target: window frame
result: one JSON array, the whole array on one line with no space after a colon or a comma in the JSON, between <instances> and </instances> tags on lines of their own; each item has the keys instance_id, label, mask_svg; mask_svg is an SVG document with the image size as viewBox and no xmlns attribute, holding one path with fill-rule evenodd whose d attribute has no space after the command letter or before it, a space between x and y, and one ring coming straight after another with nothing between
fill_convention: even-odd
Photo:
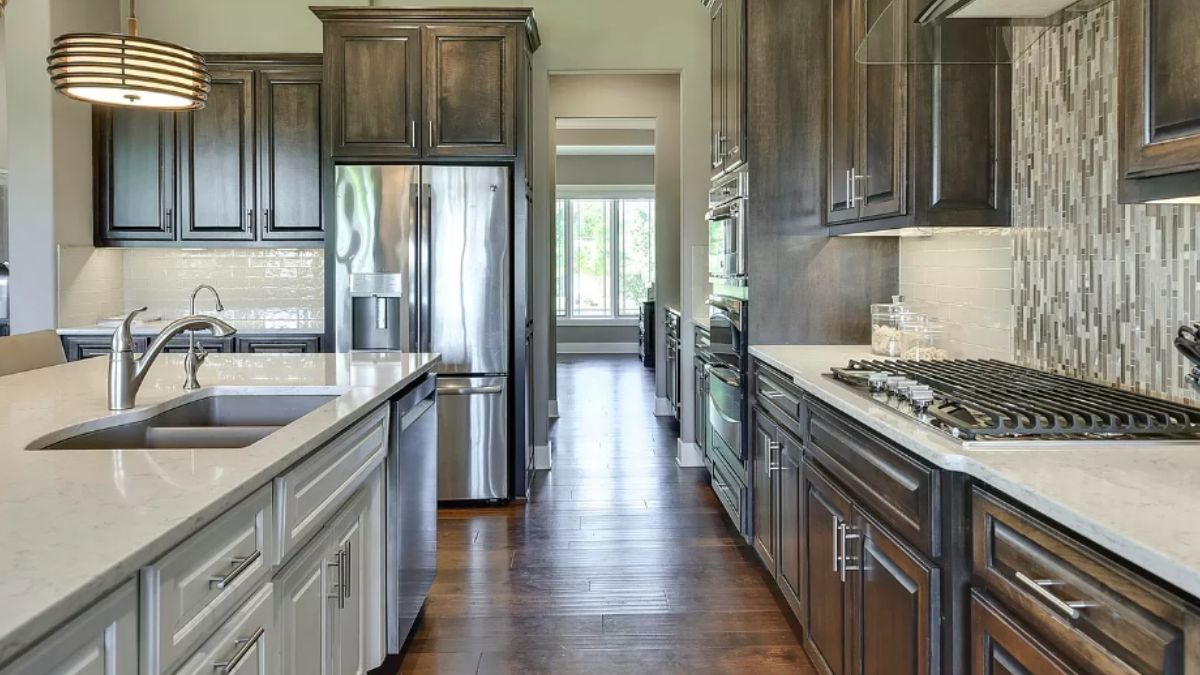
<instances>
[{"instance_id":1,"label":"window frame","mask_svg":"<svg viewBox=\"0 0 1200 675\"><path fill-rule=\"evenodd\" d=\"M563 202L563 270L556 270L555 289L555 317L557 325L572 326L607 326L638 325L639 319L638 312L622 314L620 293L624 258L622 254L621 239L623 224L622 206L625 201L650 200L652 217L656 206L655 192L651 189L632 189L625 187L607 190L597 189L584 189L580 186L564 189L560 186L555 196L555 231L557 235L557 217L559 202ZM606 316L574 316L573 311L574 232L571 202L584 200L607 201L609 232L609 290L611 304L610 313ZM559 314L558 277L560 272L563 280L564 314ZM652 262L657 266L656 252L653 247L654 227L651 228L651 238ZM557 249L559 242L555 241L555 259L557 263Z\"/></svg>"}]
</instances>

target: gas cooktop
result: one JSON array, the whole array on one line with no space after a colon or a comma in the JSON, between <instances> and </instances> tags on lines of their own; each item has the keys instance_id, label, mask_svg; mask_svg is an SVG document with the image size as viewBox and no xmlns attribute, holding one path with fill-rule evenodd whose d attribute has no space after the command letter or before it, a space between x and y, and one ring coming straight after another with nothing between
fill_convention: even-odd
<instances>
[{"instance_id":1,"label":"gas cooktop","mask_svg":"<svg viewBox=\"0 0 1200 675\"><path fill-rule=\"evenodd\" d=\"M908 361L904 360L856 360L841 368L833 368L828 376L854 388L857 392L973 447L995 447L1006 442L1103 442L1200 444L1200 409L995 360Z\"/></svg>"}]
</instances>

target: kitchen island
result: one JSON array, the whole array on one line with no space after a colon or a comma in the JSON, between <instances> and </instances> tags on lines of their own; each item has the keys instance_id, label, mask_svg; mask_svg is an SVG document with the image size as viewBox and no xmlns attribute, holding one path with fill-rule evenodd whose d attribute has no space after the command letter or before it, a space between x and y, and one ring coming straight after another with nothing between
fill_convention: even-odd
<instances>
[{"instance_id":1,"label":"kitchen island","mask_svg":"<svg viewBox=\"0 0 1200 675\"><path fill-rule=\"evenodd\" d=\"M291 557L302 559L305 542L318 543L317 525L353 499L348 493L369 484L368 473L382 474L390 399L427 378L440 359L436 354L361 353L276 355L212 354L200 372L201 391L182 392L183 355L163 354L148 373L133 411L109 412L106 402L107 359L96 358L0 378L0 559L0 608L0 673L58 672L56 665L40 666L37 658L22 654L40 641L71 633L62 626L110 601L105 597L141 583L138 629L143 674L148 660L162 662L162 671L183 661L225 619L240 609L218 606L227 594L240 601L257 589L235 589L234 577L251 567L262 572L244 574L264 582ZM114 420L147 417L184 402L216 395L324 395L331 400L244 448L121 450L28 450L29 446L68 427L75 433L111 426ZM166 583L158 559L173 560L191 537L212 536L207 556L224 556L237 547L223 548L214 527L254 501L248 542L254 555L206 560L184 570L196 576L213 565L218 581L201 576L201 590L190 595L186 573L178 579L179 625L163 625L161 644L146 645L160 636L154 621L168 622L146 582ZM115 664L127 663L128 653L100 656ZM358 453L364 458L361 467L341 465ZM341 473L346 477L334 486L319 482ZM157 594L170 610L169 587ZM357 555L373 550L383 559L380 542ZM102 635L122 630L116 620Z\"/></svg>"}]
</instances>

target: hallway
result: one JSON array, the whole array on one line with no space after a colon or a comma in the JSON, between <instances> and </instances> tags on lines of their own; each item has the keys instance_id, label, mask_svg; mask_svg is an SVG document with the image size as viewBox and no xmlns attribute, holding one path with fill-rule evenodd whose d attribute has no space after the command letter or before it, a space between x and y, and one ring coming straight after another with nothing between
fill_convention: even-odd
<instances>
[{"instance_id":1,"label":"hallway","mask_svg":"<svg viewBox=\"0 0 1200 675\"><path fill-rule=\"evenodd\" d=\"M704 469L680 469L675 465L675 422L653 417L653 374L631 356L609 357L561 357L558 368L558 396L561 417L553 427L554 469L538 476L528 505L440 511L439 572L421 623L401 664L400 673L551 673L558 675L609 673L704 673L814 673L749 548L740 547L707 483Z\"/></svg>"}]
</instances>

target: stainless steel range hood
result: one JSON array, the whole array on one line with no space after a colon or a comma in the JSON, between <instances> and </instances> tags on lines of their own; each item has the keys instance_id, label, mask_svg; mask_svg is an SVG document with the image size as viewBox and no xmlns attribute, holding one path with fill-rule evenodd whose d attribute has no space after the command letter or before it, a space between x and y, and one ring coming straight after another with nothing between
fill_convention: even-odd
<instances>
[{"instance_id":1,"label":"stainless steel range hood","mask_svg":"<svg viewBox=\"0 0 1200 675\"><path fill-rule=\"evenodd\" d=\"M917 22L924 25L943 19L1045 19L1062 11L1075 4L1076 0L934 0L925 7L917 18Z\"/></svg>"}]
</instances>

